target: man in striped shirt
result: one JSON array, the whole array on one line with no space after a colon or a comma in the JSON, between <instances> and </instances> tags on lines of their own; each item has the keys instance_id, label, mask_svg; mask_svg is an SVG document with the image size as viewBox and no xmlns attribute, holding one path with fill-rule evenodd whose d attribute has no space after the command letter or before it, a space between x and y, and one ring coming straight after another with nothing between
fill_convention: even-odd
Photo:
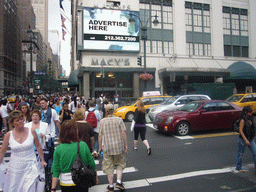
<instances>
[{"instance_id":1,"label":"man in striped shirt","mask_svg":"<svg viewBox=\"0 0 256 192\"><path fill-rule=\"evenodd\" d=\"M105 174L107 174L108 178L109 184L107 188L109 192L114 192L114 186L113 182L114 176L114 169L116 166L116 173L117 177L116 188L123 190L125 190L123 183L121 182L122 176L123 171L126 166L125 152L127 154L127 145L126 132L125 134L126 129L125 125L122 119L113 115L114 110L114 106L112 104L108 104L105 108L106 112L106 117L100 121L97 132L99 133L99 154L103 149L104 155L102 165L102 169ZM103 146L102 144L102 140L104 140Z\"/></svg>"}]
</instances>

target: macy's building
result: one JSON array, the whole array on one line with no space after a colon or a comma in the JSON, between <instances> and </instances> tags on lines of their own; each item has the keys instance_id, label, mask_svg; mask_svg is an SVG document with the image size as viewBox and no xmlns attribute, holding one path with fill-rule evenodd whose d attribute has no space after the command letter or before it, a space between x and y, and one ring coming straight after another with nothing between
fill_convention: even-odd
<instances>
[{"instance_id":1,"label":"macy's building","mask_svg":"<svg viewBox=\"0 0 256 192\"><path fill-rule=\"evenodd\" d=\"M162 94L184 94L183 84L202 83L214 83L219 84L229 82L235 83L238 92L244 92L246 86L251 86L255 91L256 81L256 23L256 0L181 0L78 0L77 15L76 47L75 64L69 79L69 85L77 87L78 93L87 97L94 97L102 93L108 96L118 94L124 97L140 97L144 90L160 90ZM138 76L145 71L155 77L150 81L145 81ZM146 50L146 68L144 64L144 46ZM159 23L154 23L156 14Z\"/></svg>"}]
</instances>

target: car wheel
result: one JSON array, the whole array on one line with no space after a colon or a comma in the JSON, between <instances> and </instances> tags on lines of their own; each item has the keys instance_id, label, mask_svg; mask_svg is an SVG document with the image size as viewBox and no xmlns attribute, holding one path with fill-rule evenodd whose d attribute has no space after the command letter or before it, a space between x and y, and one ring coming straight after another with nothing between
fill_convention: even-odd
<instances>
[{"instance_id":1,"label":"car wheel","mask_svg":"<svg viewBox=\"0 0 256 192\"><path fill-rule=\"evenodd\" d=\"M126 115L125 119L127 119L125 120L131 122L134 118L134 113L132 112L128 112Z\"/></svg>"},{"instance_id":2,"label":"car wheel","mask_svg":"<svg viewBox=\"0 0 256 192\"><path fill-rule=\"evenodd\" d=\"M176 134L180 136L184 136L189 134L190 130L190 126L188 122L183 121L179 123L176 127Z\"/></svg>"}]
</instances>

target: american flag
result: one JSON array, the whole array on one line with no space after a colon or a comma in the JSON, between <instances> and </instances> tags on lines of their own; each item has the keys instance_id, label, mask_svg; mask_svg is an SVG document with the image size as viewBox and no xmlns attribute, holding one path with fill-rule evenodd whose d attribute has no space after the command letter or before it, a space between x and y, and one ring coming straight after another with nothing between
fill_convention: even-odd
<instances>
[{"instance_id":1,"label":"american flag","mask_svg":"<svg viewBox=\"0 0 256 192\"><path fill-rule=\"evenodd\" d=\"M61 7L64 11L64 9L62 5L62 1L63 1L65 0L60 0L60 9Z\"/></svg>"},{"instance_id":2,"label":"american flag","mask_svg":"<svg viewBox=\"0 0 256 192\"><path fill-rule=\"evenodd\" d=\"M66 20L66 18L62 16L62 15L61 13L61 17L62 25L61 26L66 29L65 23L64 23Z\"/></svg>"},{"instance_id":3,"label":"american flag","mask_svg":"<svg viewBox=\"0 0 256 192\"><path fill-rule=\"evenodd\" d=\"M65 36L67 32L62 28L62 40L66 41L65 40Z\"/></svg>"}]
</instances>

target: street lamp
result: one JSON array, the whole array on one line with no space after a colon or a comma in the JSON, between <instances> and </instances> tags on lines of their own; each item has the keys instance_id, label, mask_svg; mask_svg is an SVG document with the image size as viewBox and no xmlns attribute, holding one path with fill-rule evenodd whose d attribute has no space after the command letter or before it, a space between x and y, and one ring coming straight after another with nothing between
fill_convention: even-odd
<instances>
[{"instance_id":1,"label":"street lamp","mask_svg":"<svg viewBox=\"0 0 256 192\"><path fill-rule=\"evenodd\" d=\"M31 98L32 100L33 92L32 82L33 78L33 71L32 67L33 63L33 40L35 40L35 36L33 31L30 26L29 24L29 28L27 32L29 34L30 40L30 48L29 46L30 54L31 54L30 57L30 84L29 88L30 88L29 90L31 94Z\"/></svg>"},{"instance_id":2,"label":"street lamp","mask_svg":"<svg viewBox=\"0 0 256 192\"><path fill-rule=\"evenodd\" d=\"M130 13L129 15L130 15L129 21L131 24L135 23L135 19L132 17L134 16L138 18L140 22L140 31L142 32L141 35L141 39L144 40L144 73L146 73L146 49L147 33L147 25L149 20L153 17L155 17L154 21L153 22L153 23L156 27L159 23L159 21L157 19L158 16L156 15L149 17L146 22L144 26L142 22L139 17L140 16L138 16L134 14Z\"/></svg>"}]
</instances>

